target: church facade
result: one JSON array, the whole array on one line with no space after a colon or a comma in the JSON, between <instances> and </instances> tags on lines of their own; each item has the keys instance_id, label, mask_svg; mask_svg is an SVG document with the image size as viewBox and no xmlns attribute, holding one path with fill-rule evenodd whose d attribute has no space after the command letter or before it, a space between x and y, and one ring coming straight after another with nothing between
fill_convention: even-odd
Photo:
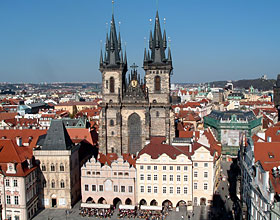
<instances>
[{"instance_id":1,"label":"church facade","mask_svg":"<svg viewBox=\"0 0 280 220\"><path fill-rule=\"evenodd\" d=\"M171 52L170 48L167 49L167 45L166 30L162 35L158 11L155 20L154 31L150 30L149 49L145 49L143 67L146 74L142 80L137 72L137 65L131 66L131 73L127 74L128 68L126 52L123 52L120 33L117 34L115 26L114 15L112 17L109 36L107 32L104 56L101 50L100 63L100 69L102 76L102 91L103 101L101 105L102 109L100 116L99 141L99 149L103 154L112 153L122 154L127 153L136 154L142 149L152 136L158 136L165 137L167 143L170 144L175 135L174 128L174 118L170 101L170 78L173 70Z\"/></svg>"}]
</instances>

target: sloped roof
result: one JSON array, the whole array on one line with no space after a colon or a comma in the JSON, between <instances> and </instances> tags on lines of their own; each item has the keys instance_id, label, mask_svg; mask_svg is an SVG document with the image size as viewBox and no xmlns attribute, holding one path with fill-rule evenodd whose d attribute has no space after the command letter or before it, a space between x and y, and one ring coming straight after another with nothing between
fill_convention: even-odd
<instances>
[{"instance_id":1,"label":"sloped roof","mask_svg":"<svg viewBox=\"0 0 280 220\"><path fill-rule=\"evenodd\" d=\"M51 124L49 129L47 132L47 134L43 144L42 147L43 150L69 150L72 148L73 144L67 131L64 125L62 120L55 120L55 119L51 121Z\"/></svg>"}]
</instances>

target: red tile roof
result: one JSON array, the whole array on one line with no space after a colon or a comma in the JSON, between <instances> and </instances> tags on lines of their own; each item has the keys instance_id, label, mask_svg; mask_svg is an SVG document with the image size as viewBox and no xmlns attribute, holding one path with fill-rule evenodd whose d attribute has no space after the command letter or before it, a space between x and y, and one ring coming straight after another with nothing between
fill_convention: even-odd
<instances>
[{"instance_id":1,"label":"red tile roof","mask_svg":"<svg viewBox=\"0 0 280 220\"><path fill-rule=\"evenodd\" d=\"M280 166L280 143L264 142L255 142L254 145L255 162L259 161L265 171L269 171L269 174L270 180L275 191L278 195L280 192L280 183L279 178L277 178L273 177L272 172L273 167L277 167Z\"/></svg>"},{"instance_id":2,"label":"red tile roof","mask_svg":"<svg viewBox=\"0 0 280 220\"><path fill-rule=\"evenodd\" d=\"M21 147L17 146L15 142L9 139L5 139L7 140L0 140L0 165L2 169L7 176L25 176L29 174L32 171L38 167L34 166L33 168L28 168L28 163L24 161L28 160L27 159L31 162L33 161L32 158L33 158L32 153L33 155L32 148L28 147ZM6 172L7 170L8 163L11 163L16 164L16 174L10 174Z\"/></svg>"}]
</instances>

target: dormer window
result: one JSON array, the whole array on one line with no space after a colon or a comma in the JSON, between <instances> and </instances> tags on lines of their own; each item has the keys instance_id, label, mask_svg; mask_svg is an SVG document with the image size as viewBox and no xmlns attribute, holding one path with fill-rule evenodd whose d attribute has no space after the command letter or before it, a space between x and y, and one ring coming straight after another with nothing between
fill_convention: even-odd
<instances>
[{"instance_id":1,"label":"dormer window","mask_svg":"<svg viewBox=\"0 0 280 220\"><path fill-rule=\"evenodd\" d=\"M15 164L13 163L8 163L7 167L8 165L7 169L7 173L14 174L16 173Z\"/></svg>"}]
</instances>

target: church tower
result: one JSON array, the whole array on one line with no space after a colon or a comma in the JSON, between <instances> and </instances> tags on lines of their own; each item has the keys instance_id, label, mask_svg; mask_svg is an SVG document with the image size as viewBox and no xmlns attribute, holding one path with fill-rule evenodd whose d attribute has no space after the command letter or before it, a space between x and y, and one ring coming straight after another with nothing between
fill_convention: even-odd
<instances>
[{"instance_id":1,"label":"church tower","mask_svg":"<svg viewBox=\"0 0 280 220\"><path fill-rule=\"evenodd\" d=\"M278 114L278 121L280 121L280 74L278 74L276 83L273 89L274 91L274 96L273 98L275 107L277 108Z\"/></svg>"},{"instance_id":2,"label":"church tower","mask_svg":"<svg viewBox=\"0 0 280 220\"><path fill-rule=\"evenodd\" d=\"M106 35L105 51L104 58L101 49L99 69L102 75L102 91L103 101L101 105L102 108L100 118L99 145L101 146L100 151L103 153L116 153L121 154L122 152L121 145L122 141L121 120L121 114L120 112L123 93L125 86L125 77L127 70L127 64L126 51L123 57L120 33L117 35L116 29L115 25L114 14L112 14L110 29L110 33Z\"/></svg>"},{"instance_id":3,"label":"church tower","mask_svg":"<svg viewBox=\"0 0 280 220\"><path fill-rule=\"evenodd\" d=\"M171 114L170 93L170 77L173 69L172 64L171 49L169 48L166 56L167 42L166 32L165 29L162 36L159 15L157 10L156 15L154 29L153 34L150 30L149 45L149 49L144 51L144 60L143 67L145 71L145 81L149 98L151 126L150 133L151 136L165 136L169 144L171 140L172 132L170 128L173 122L170 121Z\"/></svg>"}]
</instances>

